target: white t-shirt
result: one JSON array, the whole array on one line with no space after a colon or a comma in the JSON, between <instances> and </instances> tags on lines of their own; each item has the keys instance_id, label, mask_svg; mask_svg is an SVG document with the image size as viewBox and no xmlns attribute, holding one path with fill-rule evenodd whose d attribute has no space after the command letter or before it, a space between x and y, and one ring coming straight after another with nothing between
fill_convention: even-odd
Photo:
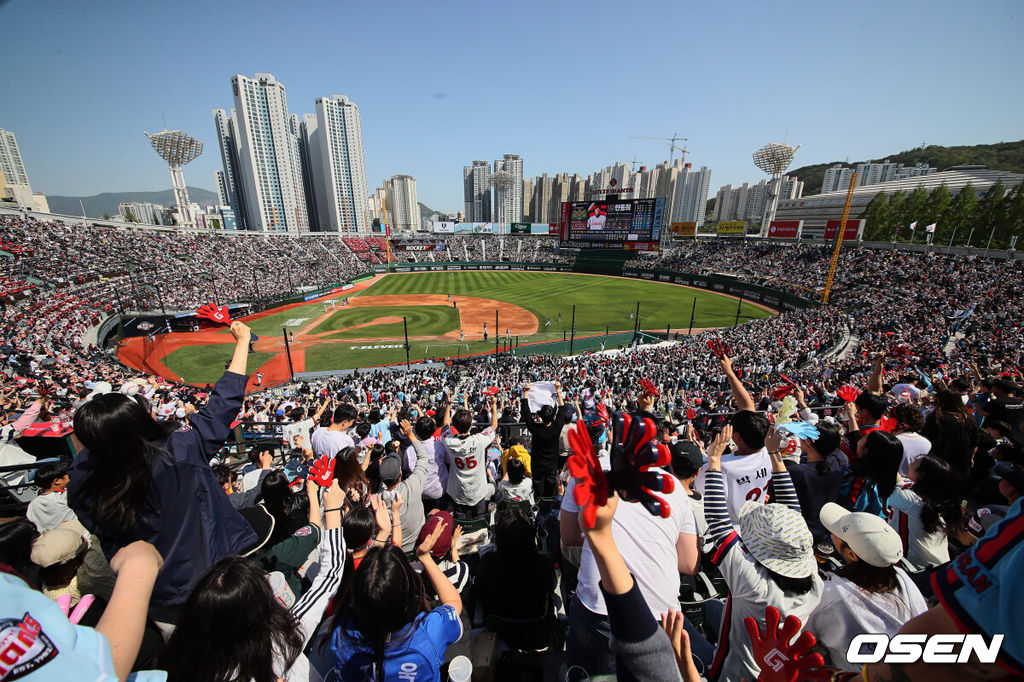
<instances>
[{"instance_id":1,"label":"white t-shirt","mask_svg":"<svg viewBox=\"0 0 1024 682\"><path fill-rule=\"evenodd\" d=\"M346 433L342 431L336 431L321 427L315 430L311 437L312 448L317 456L326 455L333 458L341 449L348 447L354 447L354 440Z\"/></svg>"},{"instance_id":2,"label":"white t-shirt","mask_svg":"<svg viewBox=\"0 0 1024 682\"><path fill-rule=\"evenodd\" d=\"M486 449L494 439L494 430L488 426L480 433L461 438L453 433L450 427L445 427L442 431L442 438L448 457L448 475L446 491L456 504L467 505L474 505L494 493L494 489L487 479Z\"/></svg>"},{"instance_id":3,"label":"white t-shirt","mask_svg":"<svg viewBox=\"0 0 1024 682\"><path fill-rule=\"evenodd\" d=\"M828 573L824 579L824 590L818 606L805 624L806 629L814 633L820 644L829 650L833 665L841 670L853 672L860 671L860 664L848 663L846 656L850 642L855 635L866 633L883 633L891 636L897 633L905 623L928 609L927 603L920 591L903 570L897 568L898 586L896 591L889 593L877 593L866 591L847 579Z\"/></svg>"},{"instance_id":4,"label":"white t-shirt","mask_svg":"<svg viewBox=\"0 0 1024 682\"><path fill-rule=\"evenodd\" d=\"M531 478L526 477L520 483L515 485L506 479L499 482L499 492L501 493L502 499L513 502L525 502L534 503L533 487Z\"/></svg>"},{"instance_id":5,"label":"white t-shirt","mask_svg":"<svg viewBox=\"0 0 1024 682\"><path fill-rule=\"evenodd\" d=\"M651 515L642 504L620 501L612 522L613 537L622 557L633 576L652 614L657 619L670 608L679 610L680 580L677 543L681 534L696 535L696 525L688 497L677 484L671 494L655 493L668 502L671 512L667 519ZM598 585L600 577L589 543L584 541L578 576L577 595L584 606L595 614L607 615L607 610ZM572 492L575 482L571 479L561 505L562 513L577 514L579 510Z\"/></svg>"},{"instance_id":6,"label":"white t-shirt","mask_svg":"<svg viewBox=\"0 0 1024 682\"><path fill-rule=\"evenodd\" d=\"M912 384L900 383L893 386L890 390L891 394L898 399L905 393L908 394L911 399L915 401L919 400L921 395L921 390Z\"/></svg>"},{"instance_id":7,"label":"white t-shirt","mask_svg":"<svg viewBox=\"0 0 1024 682\"><path fill-rule=\"evenodd\" d=\"M923 501L909 485L896 491L888 498L887 505L893 512L888 524L899 533L903 541L905 558L915 569L922 570L943 564L950 560L944 523L936 532L929 534L925 532L920 516Z\"/></svg>"},{"instance_id":8,"label":"white t-shirt","mask_svg":"<svg viewBox=\"0 0 1024 682\"><path fill-rule=\"evenodd\" d=\"M295 448L299 447L312 448L311 441L311 434L314 426L314 422L310 417L301 421L287 424L282 427L282 438L290 448ZM302 440L300 445L297 437L301 436Z\"/></svg>"},{"instance_id":9,"label":"white t-shirt","mask_svg":"<svg viewBox=\"0 0 1024 682\"><path fill-rule=\"evenodd\" d=\"M801 595L787 594L772 581L766 569L750 556L742 545L738 535L733 533L719 546L712 558L721 571L729 587L730 595L726 609L729 619L723 623L719 647L714 660L724 659L718 679L723 681L736 682L743 678L756 681L761 671L753 656L749 638L744 625L744 619L750 617L759 623L764 621L766 606L775 606L785 616L794 615L805 623L818 604L823 590L822 579L814 573L812 589Z\"/></svg>"},{"instance_id":10,"label":"white t-shirt","mask_svg":"<svg viewBox=\"0 0 1024 682\"><path fill-rule=\"evenodd\" d=\"M903 445L903 457L899 469L900 475L906 477L909 471L909 466L917 459L928 454L931 449L931 444L928 439L913 432L906 432L897 435L897 437Z\"/></svg>"},{"instance_id":11,"label":"white t-shirt","mask_svg":"<svg viewBox=\"0 0 1024 682\"><path fill-rule=\"evenodd\" d=\"M721 457L721 470L726 483L726 497L730 519L733 523L734 529L738 530L738 512L747 499L763 502L767 495L767 488L771 478L772 460L764 447L757 452L746 455L726 454ZM698 473L693 487L704 496L705 492L706 466Z\"/></svg>"}]
</instances>

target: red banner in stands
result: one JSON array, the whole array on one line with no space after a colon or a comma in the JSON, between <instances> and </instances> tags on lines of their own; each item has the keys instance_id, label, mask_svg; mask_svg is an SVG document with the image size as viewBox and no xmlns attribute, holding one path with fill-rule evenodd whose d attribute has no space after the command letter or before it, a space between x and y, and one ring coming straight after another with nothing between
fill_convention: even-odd
<instances>
[{"instance_id":1,"label":"red banner in stands","mask_svg":"<svg viewBox=\"0 0 1024 682\"><path fill-rule=\"evenodd\" d=\"M857 240L861 234L863 229L864 220L860 219L848 219L843 237L843 241L850 240ZM829 220L827 222L824 235L825 239L834 239L838 228L841 222L840 220Z\"/></svg>"},{"instance_id":2,"label":"red banner in stands","mask_svg":"<svg viewBox=\"0 0 1024 682\"><path fill-rule=\"evenodd\" d=\"M549 224L548 229L548 235L553 236L557 236L559 233L559 226L556 224Z\"/></svg>"},{"instance_id":3,"label":"red banner in stands","mask_svg":"<svg viewBox=\"0 0 1024 682\"><path fill-rule=\"evenodd\" d=\"M792 221L771 221L768 232L768 236L772 238L797 238L800 234L803 220L794 220Z\"/></svg>"}]
</instances>

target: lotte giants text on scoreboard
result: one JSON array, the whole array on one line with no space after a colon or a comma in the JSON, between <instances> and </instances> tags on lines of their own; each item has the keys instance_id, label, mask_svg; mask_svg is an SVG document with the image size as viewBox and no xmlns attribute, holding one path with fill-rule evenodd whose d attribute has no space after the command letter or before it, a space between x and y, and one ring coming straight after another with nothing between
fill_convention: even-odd
<instances>
[{"instance_id":1,"label":"lotte giants text on scoreboard","mask_svg":"<svg viewBox=\"0 0 1024 682\"><path fill-rule=\"evenodd\" d=\"M585 202L563 202L560 235L562 245L572 248L603 248L645 251L657 251L660 247L665 201L661 198L593 201Z\"/></svg>"}]
</instances>

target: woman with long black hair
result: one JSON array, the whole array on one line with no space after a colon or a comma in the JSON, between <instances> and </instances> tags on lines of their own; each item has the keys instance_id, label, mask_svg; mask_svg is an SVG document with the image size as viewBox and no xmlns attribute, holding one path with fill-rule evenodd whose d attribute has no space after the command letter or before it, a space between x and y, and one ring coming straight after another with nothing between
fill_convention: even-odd
<instances>
[{"instance_id":1,"label":"woman with long black hair","mask_svg":"<svg viewBox=\"0 0 1024 682\"><path fill-rule=\"evenodd\" d=\"M857 459L849 466L839 489L839 503L848 510L871 513L886 518L886 501L896 488L899 467L903 456L903 444L892 433L875 429L857 441Z\"/></svg>"},{"instance_id":2,"label":"woman with long black hair","mask_svg":"<svg viewBox=\"0 0 1024 682\"><path fill-rule=\"evenodd\" d=\"M910 466L908 481L889 497L888 502L894 513L889 523L899 534L903 543L906 559L915 569L922 570L944 564L950 560L947 538L954 537L963 526L959 480L947 462L933 455L928 455L914 461Z\"/></svg>"},{"instance_id":3,"label":"woman with long black hair","mask_svg":"<svg viewBox=\"0 0 1024 682\"><path fill-rule=\"evenodd\" d=\"M245 373L251 329L237 320L229 328L237 343L227 371L215 385L207 405L194 414L183 429L175 422L156 422L143 398L114 393L94 396L74 414L74 433L84 446L71 468L67 500L83 525L99 538L108 560L122 548L140 539L153 544L165 560L152 594L151 607L173 607L184 603L196 582L217 560L257 544L257 535L241 515L234 510L208 464L230 434L230 425L240 410L247 377ZM153 614L160 622L174 622L174 613L162 612Z\"/></svg>"},{"instance_id":4,"label":"woman with long black hair","mask_svg":"<svg viewBox=\"0 0 1024 682\"><path fill-rule=\"evenodd\" d=\"M302 651L316 630L326 608L340 586L345 557L345 544L341 527L344 492L332 481L332 486L323 492L325 530L319 545L319 570L310 588L289 609L275 597L266 573L257 561L237 556L226 557L213 566L201 579L181 610L181 616L161 660L170 682L276 682L280 679L296 682L320 679ZM315 516L319 526L320 508L313 496L311 516Z\"/></svg>"},{"instance_id":5,"label":"woman with long black hair","mask_svg":"<svg viewBox=\"0 0 1024 682\"><path fill-rule=\"evenodd\" d=\"M429 553L445 528L439 525L416 549L417 556L442 605L431 610L422 581L400 548L391 544L371 548L356 572L349 607L337 612L331 627L331 649L334 656L334 668L326 679L337 680L374 679L379 681L398 679L435 680L439 678L447 647L462 637L462 627L459 615L463 605L459 594Z\"/></svg>"},{"instance_id":6,"label":"woman with long black hair","mask_svg":"<svg viewBox=\"0 0 1024 682\"><path fill-rule=\"evenodd\" d=\"M968 411L959 393L948 390L940 390L935 397L935 407L925 420L924 427L920 433L931 442L930 454L946 461L961 480L965 481L970 473L973 463L973 457L980 438L980 430L975 419Z\"/></svg>"}]
</instances>

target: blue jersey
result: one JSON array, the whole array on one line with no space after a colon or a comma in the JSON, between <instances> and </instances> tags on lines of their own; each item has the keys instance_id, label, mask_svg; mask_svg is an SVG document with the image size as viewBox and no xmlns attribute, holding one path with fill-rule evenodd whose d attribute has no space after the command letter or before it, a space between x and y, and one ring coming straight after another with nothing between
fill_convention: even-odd
<instances>
[{"instance_id":1,"label":"blue jersey","mask_svg":"<svg viewBox=\"0 0 1024 682\"><path fill-rule=\"evenodd\" d=\"M404 630L392 637L384 655L384 680L376 679L373 672L374 653L361 639L358 633L346 628L339 628L332 637L332 648L335 658L335 667L325 679L329 681L368 681L381 682L399 680L404 682L438 680L448 645L458 640L462 634L462 626L458 614L453 607L444 605L423 614Z\"/></svg>"},{"instance_id":2,"label":"blue jersey","mask_svg":"<svg viewBox=\"0 0 1024 682\"><path fill-rule=\"evenodd\" d=\"M932 575L932 584L939 601L952 618L961 632L982 634L989 638L996 634L1005 634L997 662L1015 676L1024 676L1024 639L1020 636L1024 623L1024 584L1020 579L1024 571L1024 497L1012 505L1005 519L990 529L987 534L950 564L948 568Z\"/></svg>"}]
</instances>

